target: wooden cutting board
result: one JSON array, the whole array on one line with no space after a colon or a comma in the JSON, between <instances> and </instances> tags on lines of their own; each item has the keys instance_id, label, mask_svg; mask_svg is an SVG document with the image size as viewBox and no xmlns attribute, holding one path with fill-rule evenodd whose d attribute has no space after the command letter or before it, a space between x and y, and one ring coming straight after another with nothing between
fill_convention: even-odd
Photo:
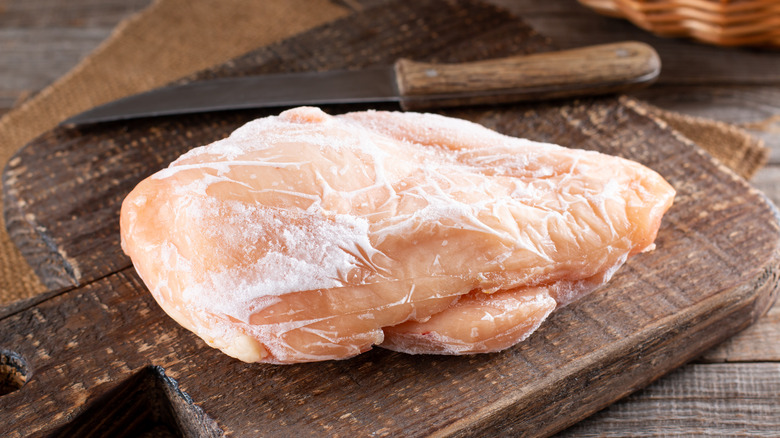
<instances>
[{"instance_id":1,"label":"wooden cutting board","mask_svg":"<svg viewBox=\"0 0 780 438\"><path fill-rule=\"evenodd\" d=\"M475 121L502 132L632 158L660 172L679 191L674 205L663 221L655 251L633 257L604 288L556 313L525 342L502 353L459 357L402 355L377 348L351 360L284 366L241 363L213 349L175 323L159 309L119 248L118 212L121 201L137 182L163 167L186 150L220 138L247 121L273 112L249 111L116 123L80 129L57 128L30 143L11 160L4 173L5 211L9 232L52 292L0 310L0 393L0 435L125 436L220 436L439 436L550 435L644 386L753 322L771 305L777 292L780 238L777 212L763 196L695 146L644 113L642 106L627 97L453 110L442 113ZM547 50L549 43L514 17L492 7L468 1L427 1L386 4L258 51L198 76L217 77L255 73L351 68L391 62L401 56L437 62L462 61ZM355 107L325 108L332 113L365 108Z\"/></svg>"}]
</instances>

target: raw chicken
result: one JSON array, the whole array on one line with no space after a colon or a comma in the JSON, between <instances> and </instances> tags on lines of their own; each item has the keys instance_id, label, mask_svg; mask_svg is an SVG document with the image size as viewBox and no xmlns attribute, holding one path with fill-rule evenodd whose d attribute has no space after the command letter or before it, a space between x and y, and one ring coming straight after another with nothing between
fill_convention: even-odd
<instances>
[{"instance_id":1,"label":"raw chicken","mask_svg":"<svg viewBox=\"0 0 780 438\"><path fill-rule=\"evenodd\" d=\"M141 182L123 202L121 217L122 246L160 306L179 323L229 355L248 362L290 363L349 358L377 345L410 353L460 354L499 351L526 339L556 307L572 302L601 285L633 254L651 249L664 212L671 206L675 190L654 171L625 159L505 136L470 122L429 114L362 111L333 117L315 108L301 107L246 124L225 139L188 152L161 171Z\"/></svg>"}]
</instances>

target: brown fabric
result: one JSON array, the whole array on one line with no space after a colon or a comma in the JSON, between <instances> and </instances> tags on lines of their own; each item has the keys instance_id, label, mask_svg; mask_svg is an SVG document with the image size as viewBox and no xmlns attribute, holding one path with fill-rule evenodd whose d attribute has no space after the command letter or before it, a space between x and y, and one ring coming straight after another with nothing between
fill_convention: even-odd
<instances>
[{"instance_id":1,"label":"brown fabric","mask_svg":"<svg viewBox=\"0 0 780 438\"><path fill-rule=\"evenodd\" d=\"M639 104L652 115L666 123L667 125L705 150L739 175L746 179L750 179L762 167L767 163L769 156L769 149L765 146L763 141L752 136L742 129L723 122L667 111L643 102Z\"/></svg>"},{"instance_id":2,"label":"brown fabric","mask_svg":"<svg viewBox=\"0 0 780 438\"><path fill-rule=\"evenodd\" d=\"M154 88L207 67L215 65L246 52L347 14L348 10L327 0L279 0L275 1L217 0L156 0L151 6L120 24L104 43L69 73L4 116L0 121L0 162L5 163L16 150L38 135L54 127L59 121L92 107L124 96ZM762 165L766 158L766 150L743 131L725 124L683 116L648 107L648 111L686 135L745 176L749 176ZM10 240L0 218L0 305L37 294L45 289Z\"/></svg>"}]
</instances>

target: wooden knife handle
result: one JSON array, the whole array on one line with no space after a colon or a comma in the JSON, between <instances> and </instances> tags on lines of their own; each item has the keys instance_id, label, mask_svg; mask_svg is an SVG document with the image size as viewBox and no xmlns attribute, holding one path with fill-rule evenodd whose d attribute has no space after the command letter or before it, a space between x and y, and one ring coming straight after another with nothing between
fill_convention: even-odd
<instances>
[{"instance_id":1,"label":"wooden knife handle","mask_svg":"<svg viewBox=\"0 0 780 438\"><path fill-rule=\"evenodd\" d=\"M517 56L466 63L448 64L434 64L401 59L396 62L395 67L402 107L409 110L416 110L438 107L501 103L529 100L570 97L618 92L649 85L657 78L661 67L659 56L653 48L646 44L637 42L621 42L562 51Z\"/></svg>"}]
</instances>

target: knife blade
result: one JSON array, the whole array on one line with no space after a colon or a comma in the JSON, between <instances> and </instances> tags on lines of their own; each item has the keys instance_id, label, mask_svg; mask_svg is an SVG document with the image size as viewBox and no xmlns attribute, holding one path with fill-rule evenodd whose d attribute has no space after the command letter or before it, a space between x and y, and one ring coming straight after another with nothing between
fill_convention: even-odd
<instances>
[{"instance_id":1,"label":"knife blade","mask_svg":"<svg viewBox=\"0 0 780 438\"><path fill-rule=\"evenodd\" d=\"M123 98L97 107L65 120L61 125L79 125L138 118L252 108L355 103L396 102L405 110L422 110L438 107L505 103L621 92L649 85L659 76L661 65L660 58L651 46L637 42L622 42L561 51L451 64L437 64L401 59L391 66L352 70L276 74L213 79L160 88Z\"/></svg>"}]
</instances>

